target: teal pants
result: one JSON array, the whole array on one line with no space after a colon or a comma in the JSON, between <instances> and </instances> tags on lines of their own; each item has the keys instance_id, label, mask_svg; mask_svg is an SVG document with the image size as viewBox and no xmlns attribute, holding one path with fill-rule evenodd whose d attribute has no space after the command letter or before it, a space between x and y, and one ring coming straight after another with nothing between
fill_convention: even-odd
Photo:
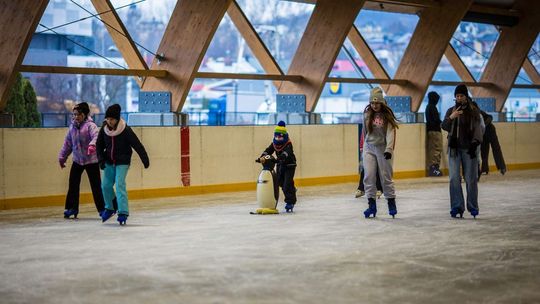
<instances>
[{"instance_id":1,"label":"teal pants","mask_svg":"<svg viewBox=\"0 0 540 304\"><path fill-rule=\"evenodd\" d=\"M118 204L118 214L129 215L128 198L127 196L126 183L125 179L130 165L114 165L106 164L104 171L104 175L102 181L102 189L103 195L105 202L105 208L109 210L114 210L113 204L113 200L116 195ZM116 194L113 188L116 184Z\"/></svg>"}]
</instances>

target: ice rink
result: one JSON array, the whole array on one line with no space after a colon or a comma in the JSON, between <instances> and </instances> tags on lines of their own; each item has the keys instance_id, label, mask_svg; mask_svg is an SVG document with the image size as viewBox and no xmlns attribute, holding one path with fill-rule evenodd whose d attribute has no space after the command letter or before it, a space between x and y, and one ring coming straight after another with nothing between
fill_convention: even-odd
<instances>
[{"instance_id":1,"label":"ice rink","mask_svg":"<svg viewBox=\"0 0 540 304\"><path fill-rule=\"evenodd\" d=\"M379 199L377 219L364 219L362 212L367 206L365 198L354 199L355 183L299 188L299 200L294 214L249 215L256 207L255 191L130 201L131 214L125 227L118 226L115 217L103 225L92 205L83 205L78 220L63 220L63 207L10 210L0 212L0 303L540 303L540 170L509 171L504 177L495 172L483 177L479 185L480 216L475 221L467 212L464 219L452 219L449 215L448 177L396 180L398 214L396 220L388 216L386 202Z\"/></svg>"}]
</instances>

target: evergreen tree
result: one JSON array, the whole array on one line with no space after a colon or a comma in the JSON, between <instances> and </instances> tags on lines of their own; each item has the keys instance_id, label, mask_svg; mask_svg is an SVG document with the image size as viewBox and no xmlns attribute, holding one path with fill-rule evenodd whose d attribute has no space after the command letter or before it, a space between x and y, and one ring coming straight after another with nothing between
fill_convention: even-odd
<instances>
[{"instance_id":1,"label":"evergreen tree","mask_svg":"<svg viewBox=\"0 0 540 304\"><path fill-rule=\"evenodd\" d=\"M8 99L6 107L5 112L13 114L14 120L14 127L23 127L26 121L26 113L25 104L22 92L23 82L23 78L21 74L17 73L16 79L11 89L10 97Z\"/></svg>"},{"instance_id":2,"label":"evergreen tree","mask_svg":"<svg viewBox=\"0 0 540 304\"><path fill-rule=\"evenodd\" d=\"M25 127L41 127L41 116L38 110L37 103L37 99L35 91L30 81L26 79L23 79L22 92L25 104L26 116Z\"/></svg>"}]
</instances>

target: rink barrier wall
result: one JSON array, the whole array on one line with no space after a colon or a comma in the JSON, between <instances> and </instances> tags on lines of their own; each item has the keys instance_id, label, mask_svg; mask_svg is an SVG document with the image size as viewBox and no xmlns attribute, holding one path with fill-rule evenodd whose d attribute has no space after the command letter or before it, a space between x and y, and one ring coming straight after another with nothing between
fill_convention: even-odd
<instances>
[{"instance_id":1,"label":"rink barrier wall","mask_svg":"<svg viewBox=\"0 0 540 304\"><path fill-rule=\"evenodd\" d=\"M218 127L190 127L190 187L184 187L181 180L180 127L137 127L133 128L145 146L151 159L150 169L144 170L135 151L127 180L129 199L139 199L238 191L253 191L256 187L256 180L261 168L254 161L270 143L273 135L273 126L236 126ZM60 170L57 159L67 128L41 129L14 129L0 129L0 209L57 206L63 206L68 183L70 160L67 168ZM295 182L299 187L335 183L358 183L358 134L357 125L294 125L287 126L298 160ZM540 167L540 123L495 123L507 165L508 170L535 169ZM395 179L425 177L425 167L425 124L404 124L398 129L394 159L394 175ZM87 178L84 174L81 183L81 203L91 203L92 199ZM441 166L445 171L447 161L444 150ZM495 172L494 162L490 153L491 172ZM443 146L446 146L446 135L443 131Z\"/></svg>"}]
</instances>

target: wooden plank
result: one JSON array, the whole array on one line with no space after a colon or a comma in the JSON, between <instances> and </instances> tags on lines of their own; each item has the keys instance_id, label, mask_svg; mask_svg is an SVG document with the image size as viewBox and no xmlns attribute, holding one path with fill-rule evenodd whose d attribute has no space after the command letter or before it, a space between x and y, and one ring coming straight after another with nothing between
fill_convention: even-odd
<instances>
[{"instance_id":1,"label":"wooden plank","mask_svg":"<svg viewBox=\"0 0 540 304\"><path fill-rule=\"evenodd\" d=\"M390 79L390 77L369 46L355 25L354 24L348 34L348 37L351 43L365 63L373 75L375 77L381 79ZM389 85L381 85L382 89L386 92L388 91Z\"/></svg>"},{"instance_id":2,"label":"wooden plank","mask_svg":"<svg viewBox=\"0 0 540 304\"><path fill-rule=\"evenodd\" d=\"M400 85L404 85L408 84L409 81L404 79L397 79L375 78L368 79L364 78L352 78L332 77L327 77L326 82L349 83L362 83L387 85L394 84Z\"/></svg>"},{"instance_id":3,"label":"wooden plank","mask_svg":"<svg viewBox=\"0 0 540 304\"><path fill-rule=\"evenodd\" d=\"M8 0L0 0L0 26L1 30L0 39L0 54L2 54L2 59L0 62L0 111L4 110L17 72L25 56L28 46L46 7L49 1L47 0L20 0L16 1Z\"/></svg>"},{"instance_id":4,"label":"wooden plank","mask_svg":"<svg viewBox=\"0 0 540 304\"><path fill-rule=\"evenodd\" d=\"M473 83L477 81L475 79L469 70L465 65L451 44L448 44L444 54L462 81L467 82L471 82Z\"/></svg>"},{"instance_id":5,"label":"wooden plank","mask_svg":"<svg viewBox=\"0 0 540 304\"><path fill-rule=\"evenodd\" d=\"M511 88L526 89L540 89L540 84L534 84L530 85L526 84L515 84L511 86L513 87Z\"/></svg>"},{"instance_id":6,"label":"wooden plank","mask_svg":"<svg viewBox=\"0 0 540 304\"><path fill-rule=\"evenodd\" d=\"M532 63L529 58L526 58L523 65L523 68L530 79L534 85L539 85L540 83L540 75L537 70Z\"/></svg>"},{"instance_id":7,"label":"wooden plank","mask_svg":"<svg viewBox=\"0 0 540 304\"><path fill-rule=\"evenodd\" d=\"M141 70L147 70L148 68L142 56L139 52L135 44L110 1L111 0L91 0L96 10L101 15L98 17L103 20L110 35L127 64L130 69ZM136 76L135 80L141 87L143 80Z\"/></svg>"},{"instance_id":8,"label":"wooden plank","mask_svg":"<svg viewBox=\"0 0 540 304\"><path fill-rule=\"evenodd\" d=\"M315 109L318 100L326 81L326 79L333 65L346 36L350 30L356 17L365 0L343 0L339 1L327 0L318 0L314 9L301 41L289 68L288 74L293 75L299 75L303 76L303 80L298 83L287 82L282 85L279 92L286 94L306 94L306 111L311 112Z\"/></svg>"},{"instance_id":9,"label":"wooden plank","mask_svg":"<svg viewBox=\"0 0 540 304\"><path fill-rule=\"evenodd\" d=\"M235 73L225 73L203 72L196 72L195 78L220 79L240 79L263 80L269 80L282 82L283 81L299 82L302 80L302 76L296 75L267 74L257 74Z\"/></svg>"},{"instance_id":10,"label":"wooden plank","mask_svg":"<svg viewBox=\"0 0 540 304\"><path fill-rule=\"evenodd\" d=\"M164 54L164 58L159 64L155 58L151 69L161 69L170 72L166 78L151 78L146 80L142 87L142 91L169 91L172 95L171 111L176 112L181 111L201 62L219 24L230 4L231 0L183 0L177 2L157 52Z\"/></svg>"},{"instance_id":11,"label":"wooden plank","mask_svg":"<svg viewBox=\"0 0 540 304\"><path fill-rule=\"evenodd\" d=\"M257 59L267 74L279 74L283 75L283 72L256 31L243 12L235 0L232 0L227 12L232 21L244 39L254 55ZM274 81L274 87L279 88L282 82Z\"/></svg>"},{"instance_id":12,"label":"wooden plank","mask_svg":"<svg viewBox=\"0 0 540 304\"><path fill-rule=\"evenodd\" d=\"M410 82L406 85L392 85L386 94L396 96L411 96L412 100L412 111L417 113L428 87L451 38L456 28L471 4L473 0L456 0L443 2L438 6L434 6L424 9L415 30L394 77L398 79L408 79Z\"/></svg>"},{"instance_id":13,"label":"wooden plank","mask_svg":"<svg viewBox=\"0 0 540 304\"><path fill-rule=\"evenodd\" d=\"M481 88L473 89L472 92L476 97L495 97L497 111L501 111L511 90L530 49L536 38L540 29L540 5L534 0L516 0L514 8L521 12L521 16L519 22L516 26L508 28L503 28L495 47L480 80L482 82L491 82L495 84L493 88Z\"/></svg>"},{"instance_id":14,"label":"wooden plank","mask_svg":"<svg viewBox=\"0 0 540 304\"><path fill-rule=\"evenodd\" d=\"M166 77L168 73L164 70L156 70L134 69L124 69L94 68L74 67L52 66L21 65L19 69L20 72L41 73L68 74L79 74L102 75L128 76L147 77Z\"/></svg>"}]
</instances>

